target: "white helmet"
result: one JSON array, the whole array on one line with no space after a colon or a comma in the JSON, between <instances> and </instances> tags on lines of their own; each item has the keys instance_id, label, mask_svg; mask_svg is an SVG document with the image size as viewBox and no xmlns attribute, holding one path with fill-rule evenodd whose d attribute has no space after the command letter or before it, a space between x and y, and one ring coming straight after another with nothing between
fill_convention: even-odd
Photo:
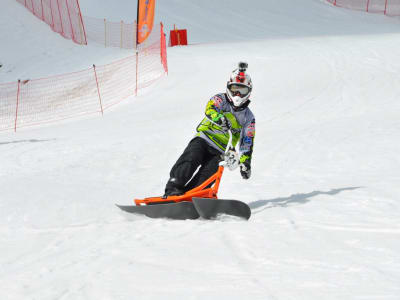
<instances>
[{"instance_id":1,"label":"white helmet","mask_svg":"<svg viewBox=\"0 0 400 300\"><path fill-rule=\"evenodd\" d=\"M245 73L248 66L248 64L244 62L239 62L239 68L233 71L227 84L226 92L228 97L229 102L233 105L234 109L244 108L248 105L250 95L252 90L252 83L251 79L249 75Z\"/></svg>"}]
</instances>

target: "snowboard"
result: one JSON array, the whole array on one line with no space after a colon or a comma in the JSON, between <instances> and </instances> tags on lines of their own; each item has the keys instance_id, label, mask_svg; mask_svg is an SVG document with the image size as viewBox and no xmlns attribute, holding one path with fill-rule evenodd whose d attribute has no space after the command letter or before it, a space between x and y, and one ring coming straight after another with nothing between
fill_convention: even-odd
<instances>
[{"instance_id":1,"label":"snowboard","mask_svg":"<svg viewBox=\"0 0 400 300\"><path fill-rule=\"evenodd\" d=\"M249 206L245 203L237 200L217 199L209 198L199 198L193 197L192 200L195 208L201 217L205 219L215 219L221 214L225 215L229 215L239 217L248 220L251 215L251 210Z\"/></svg>"},{"instance_id":2,"label":"snowboard","mask_svg":"<svg viewBox=\"0 0 400 300\"><path fill-rule=\"evenodd\" d=\"M125 212L143 215L152 218L165 218L177 220L194 219L202 218L205 219L215 219L220 215L229 215L239 217L248 220L251 215L251 211L249 207L246 203L236 200L232 200L208 198L200 198L192 197L193 202L185 201L176 203L156 204L139 206L131 205L127 206L115 205Z\"/></svg>"},{"instance_id":3,"label":"snowboard","mask_svg":"<svg viewBox=\"0 0 400 300\"><path fill-rule=\"evenodd\" d=\"M137 206L133 205L127 206L115 205L125 212L139 214L144 215L151 218L165 218L179 220L192 219L196 219L200 217L194 206L192 202L183 201L185 202L172 203Z\"/></svg>"}]
</instances>

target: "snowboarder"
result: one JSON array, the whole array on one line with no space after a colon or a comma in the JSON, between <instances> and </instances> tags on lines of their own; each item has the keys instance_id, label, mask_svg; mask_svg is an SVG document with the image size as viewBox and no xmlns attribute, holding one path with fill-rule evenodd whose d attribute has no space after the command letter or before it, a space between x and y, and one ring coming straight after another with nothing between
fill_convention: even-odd
<instances>
[{"instance_id":1,"label":"snowboarder","mask_svg":"<svg viewBox=\"0 0 400 300\"><path fill-rule=\"evenodd\" d=\"M251 161L253 149L255 133L255 119L253 114L249 108L250 100L249 98L252 91L252 84L250 76L246 72L248 64L244 62L239 62L239 67L233 71L227 84L226 93L220 93L212 97L206 105L205 118L201 121L196 130L197 134L189 143L184 151L170 171L170 178L166 185L164 197L180 195L193 188L198 186L217 171L221 156L225 151L229 137L228 131L231 130L233 136L231 144L235 147L240 140L240 171L243 179L249 179L251 175ZM194 176L194 172L200 167L198 171Z\"/></svg>"}]
</instances>

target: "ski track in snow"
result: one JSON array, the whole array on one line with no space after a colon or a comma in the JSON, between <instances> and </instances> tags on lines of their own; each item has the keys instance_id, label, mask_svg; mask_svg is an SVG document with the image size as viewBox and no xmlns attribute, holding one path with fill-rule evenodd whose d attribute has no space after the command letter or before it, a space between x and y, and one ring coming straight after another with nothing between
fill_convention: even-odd
<instances>
[{"instance_id":1,"label":"ski track in snow","mask_svg":"<svg viewBox=\"0 0 400 300\"><path fill-rule=\"evenodd\" d=\"M169 75L132 98L115 107L102 117L88 117L0 134L0 299L333 299L400 299L400 204L399 200L400 104L400 34L399 19L336 8L318 0L296 1L256 1L244 11L236 0L204 1L173 0L168 2L157 1L157 15L168 31L175 24L188 29L190 46L168 48ZM218 196L247 202L253 211L249 222L223 215L217 220L154 220L121 212L114 204L132 204L133 199L162 194L171 167L189 141L202 117L206 100L217 92L223 92L228 76L239 60L247 60L254 85L251 107L257 119L252 178L245 183L237 172L224 172ZM79 70L91 65L107 63L132 53L98 46L79 47L55 34L14 0L5 0L6 4L0 12L0 40L2 47L0 81L5 82L23 78L34 78ZM118 21L130 21L136 13L135 1L120 1L119 6L104 0L80 0L83 14ZM242 16L247 22L232 22Z\"/></svg>"}]
</instances>

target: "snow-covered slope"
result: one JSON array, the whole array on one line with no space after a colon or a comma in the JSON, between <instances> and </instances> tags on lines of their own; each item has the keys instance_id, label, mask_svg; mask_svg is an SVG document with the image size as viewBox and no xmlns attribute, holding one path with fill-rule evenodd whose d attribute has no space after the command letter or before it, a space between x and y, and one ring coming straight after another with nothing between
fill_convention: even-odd
<instances>
[{"instance_id":1,"label":"snow-covered slope","mask_svg":"<svg viewBox=\"0 0 400 300\"><path fill-rule=\"evenodd\" d=\"M156 13L169 29L175 24L188 29L191 46L168 48L170 74L134 99L130 99L102 117L96 117L0 135L0 299L377 299L400 299L400 206L399 202L400 102L400 29L398 20L336 8L317 0L254 0L254 7L242 8L242 1L160 1ZM162 194L169 170L192 136L209 97L224 90L229 73L240 59L247 60L254 85L251 107L257 119L252 179L243 182L238 172L224 172L219 197L240 199L250 204L253 215L249 223L227 218L219 221L179 221L157 220L125 215L113 203L130 204L133 198ZM53 33L16 2L7 0L6 10L0 10L1 80L10 81L23 75L35 77L82 68L88 58L109 61L127 54L116 49L76 46ZM130 20L136 14L134 1L119 1L118 7L110 6L109 1L80 0L84 15ZM31 60L24 60L21 50L29 47ZM39 32L43 43L33 41L32 32Z\"/></svg>"}]
</instances>

